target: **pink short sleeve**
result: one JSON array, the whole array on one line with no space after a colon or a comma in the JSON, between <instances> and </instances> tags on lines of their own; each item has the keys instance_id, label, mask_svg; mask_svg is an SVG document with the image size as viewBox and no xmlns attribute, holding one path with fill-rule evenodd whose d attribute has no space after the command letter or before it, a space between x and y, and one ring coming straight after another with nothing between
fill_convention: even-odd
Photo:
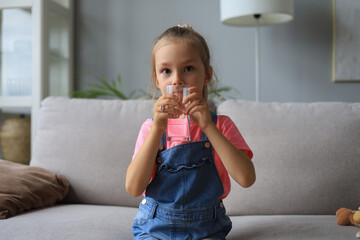
<instances>
[{"instance_id":1,"label":"pink short sleeve","mask_svg":"<svg viewBox=\"0 0 360 240\"><path fill-rule=\"evenodd\" d=\"M134 153L132 159L134 159L134 158L143 144L146 138L146 137L150 131L151 127L152 127L153 121L151 119L147 119L142 125L140 130L138 136L135 146Z\"/></svg>"},{"instance_id":2,"label":"pink short sleeve","mask_svg":"<svg viewBox=\"0 0 360 240\"><path fill-rule=\"evenodd\" d=\"M244 150L249 157L251 160L254 154L247 144L242 135L238 129L235 124L231 119L230 117L223 115L219 115L218 117L217 126L218 128L223 134L236 148L240 150Z\"/></svg>"}]
</instances>

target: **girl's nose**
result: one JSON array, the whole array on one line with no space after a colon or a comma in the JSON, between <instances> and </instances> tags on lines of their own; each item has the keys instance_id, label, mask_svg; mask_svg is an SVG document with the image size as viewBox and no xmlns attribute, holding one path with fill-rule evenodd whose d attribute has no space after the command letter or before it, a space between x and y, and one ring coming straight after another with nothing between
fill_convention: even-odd
<instances>
[{"instance_id":1,"label":"girl's nose","mask_svg":"<svg viewBox=\"0 0 360 240\"><path fill-rule=\"evenodd\" d=\"M184 84L181 77L180 73L176 73L175 75L174 73L174 77L172 81L172 85L184 85Z\"/></svg>"}]
</instances>

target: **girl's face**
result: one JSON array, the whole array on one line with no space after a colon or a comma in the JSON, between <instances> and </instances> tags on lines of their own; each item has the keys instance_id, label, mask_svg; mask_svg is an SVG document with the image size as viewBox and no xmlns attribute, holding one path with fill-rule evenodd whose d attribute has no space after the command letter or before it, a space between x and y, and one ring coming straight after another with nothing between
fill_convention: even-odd
<instances>
[{"instance_id":1,"label":"girl's face","mask_svg":"<svg viewBox=\"0 0 360 240\"><path fill-rule=\"evenodd\" d=\"M203 63L197 50L189 44L183 41L166 41L159 46L154 53L155 67L154 77L157 85L164 96L165 94L165 85L188 85L192 87L195 87L201 91L211 80L212 71L211 67L206 71Z\"/></svg>"}]
</instances>

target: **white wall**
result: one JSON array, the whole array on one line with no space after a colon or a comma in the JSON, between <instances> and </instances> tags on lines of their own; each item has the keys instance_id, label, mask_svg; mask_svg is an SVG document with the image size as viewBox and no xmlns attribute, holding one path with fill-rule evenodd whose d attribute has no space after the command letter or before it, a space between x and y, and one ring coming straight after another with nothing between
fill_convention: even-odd
<instances>
[{"instance_id":1,"label":"white wall","mask_svg":"<svg viewBox=\"0 0 360 240\"><path fill-rule=\"evenodd\" d=\"M221 85L236 88L239 92L232 92L233 96L246 100L255 100L255 29L225 26L219 21L219 0L101 0L77 0L76 13L76 89L85 89L86 82L93 82L94 78L80 73L87 72L95 76L104 76L109 79L113 79L120 73L122 77L124 88L127 93L135 89L148 89L149 81L149 61L152 44L155 38L167 28L174 25L185 23L192 25L194 29L201 33L207 40L212 52L213 64L221 81ZM261 101L300 102L325 101L341 101L360 102L360 83L334 83L331 79L332 35L332 0L294 0L295 19L291 22L279 25L260 28L261 80Z\"/></svg>"}]
</instances>

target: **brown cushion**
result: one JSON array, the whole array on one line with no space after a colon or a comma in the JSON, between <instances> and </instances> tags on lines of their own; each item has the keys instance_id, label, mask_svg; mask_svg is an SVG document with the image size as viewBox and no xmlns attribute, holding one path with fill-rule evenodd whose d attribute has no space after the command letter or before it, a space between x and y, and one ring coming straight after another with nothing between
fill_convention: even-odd
<instances>
[{"instance_id":1,"label":"brown cushion","mask_svg":"<svg viewBox=\"0 0 360 240\"><path fill-rule=\"evenodd\" d=\"M4 219L23 212L23 211L35 208L39 208L55 204L57 201L61 201L65 196L69 189L69 183L65 177L61 175L58 175L42 168L24 165L4 160L0 160L0 219Z\"/></svg>"}]
</instances>

